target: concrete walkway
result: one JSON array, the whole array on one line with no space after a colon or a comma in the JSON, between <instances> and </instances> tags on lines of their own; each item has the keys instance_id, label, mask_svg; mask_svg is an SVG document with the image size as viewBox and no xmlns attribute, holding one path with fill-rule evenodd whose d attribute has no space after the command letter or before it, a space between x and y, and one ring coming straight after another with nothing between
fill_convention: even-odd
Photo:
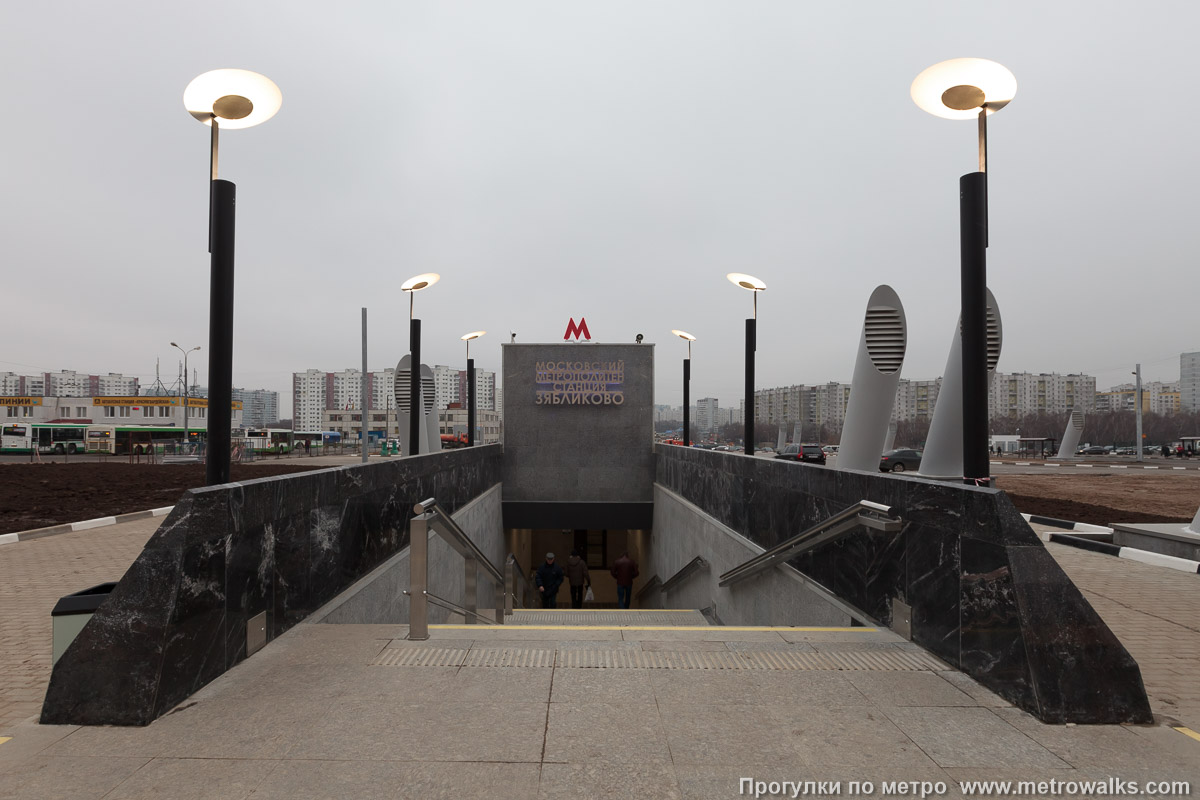
<instances>
[{"instance_id":1,"label":"concrete walkway","mask_svg":"<svg viewBox=\"0 0 1200 800\"><path fill-rule=\"evenodd\" d=\"M872 781L878 797L883 781L943 781L947 797L962 797L957 780L1082 780L1117 775L1124 780L1193 780L1200 776L1200 743L1162 726L1067 727L1042 725L954 671L942 671L935 661L897 666L922 651L889 633L870 630L747 629L640 626L555 630L555 626L435 627L428 642L407 642L403 626L343 626L302 624L146 729L22 725L0 749L0 798L274 798L409 797L550 798L559 797L734 798L744 778L765 781L841 781L841 795L854 796L849 781ZM850 654L876 656L875 666L845 667ZM820 668L821 657L843 659L841 669ZM640 656L648 667L613 656Z\"/></svg>"},{"instance_id":2,"label":"concrete walkway","mask_svg":"<svg viewBox=\"0 0 1200 800\"><path fill-rule=\"evenodd\" d=\"M877 798L883 781L922 780L947 783L946 797L960 797L957 780L1082 780L1116 775L1125 780L1183 780L1200 790L1200 742L1166 726L1045 726L889 632L862 629L816 630L707 627L687 612L589 612L522 613L522 625L435 627L429 642L407 642L403 626L300 625L145 729L36 725L49 670L51 606L64 593L120 577L162 518L0 546L0 714L0 798L105 798L558 797L739 798L740 781L842 781L841 796L852 797L848 781L873 781ZM1139 660L1155 710L1200 731L1195 667L1200 650L1198 577L1051 544L1050 550Z\"/></svg>"}]
</instances>

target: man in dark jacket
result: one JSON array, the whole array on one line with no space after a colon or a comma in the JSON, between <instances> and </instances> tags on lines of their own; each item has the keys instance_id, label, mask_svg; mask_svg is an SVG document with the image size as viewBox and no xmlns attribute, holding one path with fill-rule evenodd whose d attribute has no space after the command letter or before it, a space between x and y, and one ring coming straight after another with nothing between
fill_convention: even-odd
<instances>
[{"instance_id":1,"label":"man in dark jacket","mask_svg":"<svg viewBox=\"0 0 1200 800\"><path fill-rule=\"evenodd\" d=\"M573 550L566 564L565 573L569 584L572 609L582 609L583 603L585 586L590 588L590 576L586 562L580 556L578 550Z\"/></svg>"},{"instance_id":2,"label":"man in dark jacket","mask_svg":"<svg viewBox=\"0 0 1200 800\"><path fill-rule=\"evenodd\" d=\"M537 569L535 576L535 582L542 597L543 608L550 609L556 608L556 595L564 579L563 569L555 563L555 553L548 552L544 563Z\"/></svg>"},{"instance_id":3,"label":"man in dark jacket","mask_svg":"<svg viewBox=\"0 0 1200 800\"><path fill-rule=\"evenodd\" d=\"M609 571L616 580L617 585L618 607L627 610L630 606L633 581L639 574L638 565L629 555L626 550L613 564Z\"/></svg>"}]
</instances>

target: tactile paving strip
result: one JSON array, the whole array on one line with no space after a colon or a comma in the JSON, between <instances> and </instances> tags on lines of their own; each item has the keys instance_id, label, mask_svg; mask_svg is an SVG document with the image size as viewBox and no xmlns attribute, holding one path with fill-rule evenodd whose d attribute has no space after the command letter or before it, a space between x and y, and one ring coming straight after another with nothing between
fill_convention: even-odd
<instances>
[{"instance_id":1,"label":"tactile paving strip","mask_svg":"<svg viewBox=\"0 0 1200 800\"><path fill-rule=\"evenodd\" d=\"M609 669L724 670L782 671L820 670L881 671L940 671L948 667L925 653L897 650L818 652L771 650L713 651L646 651L626 649L581 649L481 648L468 651L442 648L405 647L385 650L371 663L382 666L433 666L566 668Z\"/></svg>"}]
</instances>

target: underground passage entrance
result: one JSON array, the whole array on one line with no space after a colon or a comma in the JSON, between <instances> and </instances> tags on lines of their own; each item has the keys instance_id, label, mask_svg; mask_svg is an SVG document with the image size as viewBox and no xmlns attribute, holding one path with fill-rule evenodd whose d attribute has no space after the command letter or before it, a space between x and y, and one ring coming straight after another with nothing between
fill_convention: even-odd
<instances>
[{"instance_id":1,"label":"underground passage entrance","mask_svg":"<svg viewBox=\"0 0 1200 800\"><path fill-rule=\"evenodd\" d=\"M636 564L638 573L633 582L634 598L650 577L643 569L650 531L637 529L507 529L505 533L508 550L529 578L533 589L531 608L542 608L533 573L546 562L546 555L553 552L556 564L566 572L563 584L557 592L557 608L573 608L570 577L582 578L585 573L595 598L583 606L589 608L618 608L617 581L612 572L617 560L625 553ZM637 607L636 599L630 607Z\"/></svg>"}]
</instances>

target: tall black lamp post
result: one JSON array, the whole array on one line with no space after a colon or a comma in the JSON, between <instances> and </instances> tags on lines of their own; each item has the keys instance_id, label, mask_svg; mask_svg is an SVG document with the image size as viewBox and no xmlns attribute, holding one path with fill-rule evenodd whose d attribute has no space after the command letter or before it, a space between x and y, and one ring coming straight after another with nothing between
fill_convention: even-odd
<instances>
[{"instance_id":1,"label":"tall black lamp post","mask_svg":"<svg viewBox=\"0 0 1200 800\"><path fill-rule=\"evenodd\" d=\"M672 329L672 333L688 342L688 356L683 363L683 446L691 447L690 430L690 379L691 343L696 340L696 337L684 331Z\"/></svg>"},{"instance_id":2,"label":"tall black lamp post","mask_svg":"<svg viewBox=\"0 0 1200 800\"><path fill-rule=\"evenodd\" d=\"M279 110L282 100L278 87L266 77L246 70L222 69L204 73L193 80L185 89L184 106L191 115L211 128L210 149L210 179L209 247L210 255L209 402L207 428L206 482L209 486L230 481L234 288L234 235L236 187L232 182L218 179L218 154L219 130L252 127L268 120Z\"/></svg>"},{"instance_id":3,"label":"tall black lamp post","mask_svg":"<svg viewBox=\"0 0 1200 800\"><path fill-rule=\"evenodd\" d=\"M1016 81L1011 72L1000 64L985 59L961 58L938 63L919 74L911 86L911 97L920 108L941 118L978 121L979 170L960 177L960 228L963 457L964 483L987 486L991 483L987 436L988 414L988 312L986 268L986 248L988 244L987 143L987 117L1007 105L1015 97Z\"/></svg>"},{"instance_id":4,"label":"tall black lamp post","mask_svg":"<svg viewBox=\"0 0 1200 800\"><path fill-rule=\"evenodd\" d=\"M467 421L468 433L468 447L473 447L475 443L476 411L476 386L474 362L469 355L470 342L486 334L486 330L467 333L460 338L466 342L467 366L467 377L468 389L467 393L468 403L468 417Z\"/></svg>"},{"instance_id":5,"label":"tall black lamp post","mask_svg":"<svg viewBox=\"0 0 1200 800\"><path fill-rule=\"evenodd\" d=\"M410 387L409 408L410 420L409 443L410 455L419 454L419 433L422 422L422 410L420 406L420 354L421 320L414 318L414 296L416 292L431 286L441 279L438 273L425 273L409 279L402 284L401 290L410 295Z\"/></svg>"},{"instance_id":6,"label":"tall black lamp post","mask_svg":"<svg viewBox=\"0 0 1200 800\"><path fill-rule=\"evenodd\" d=\"M745 439L745 454L754 455L754 418L755 414L754 393L754 364L756 343L757 294L766 289L766 285L759 279L749 275L740 273L731 273L726 276L732 283L752 292L754 298L753 305L753 317L746 320L745 371L745 410L744 417Z\"/></svg>"}]
</instances>

